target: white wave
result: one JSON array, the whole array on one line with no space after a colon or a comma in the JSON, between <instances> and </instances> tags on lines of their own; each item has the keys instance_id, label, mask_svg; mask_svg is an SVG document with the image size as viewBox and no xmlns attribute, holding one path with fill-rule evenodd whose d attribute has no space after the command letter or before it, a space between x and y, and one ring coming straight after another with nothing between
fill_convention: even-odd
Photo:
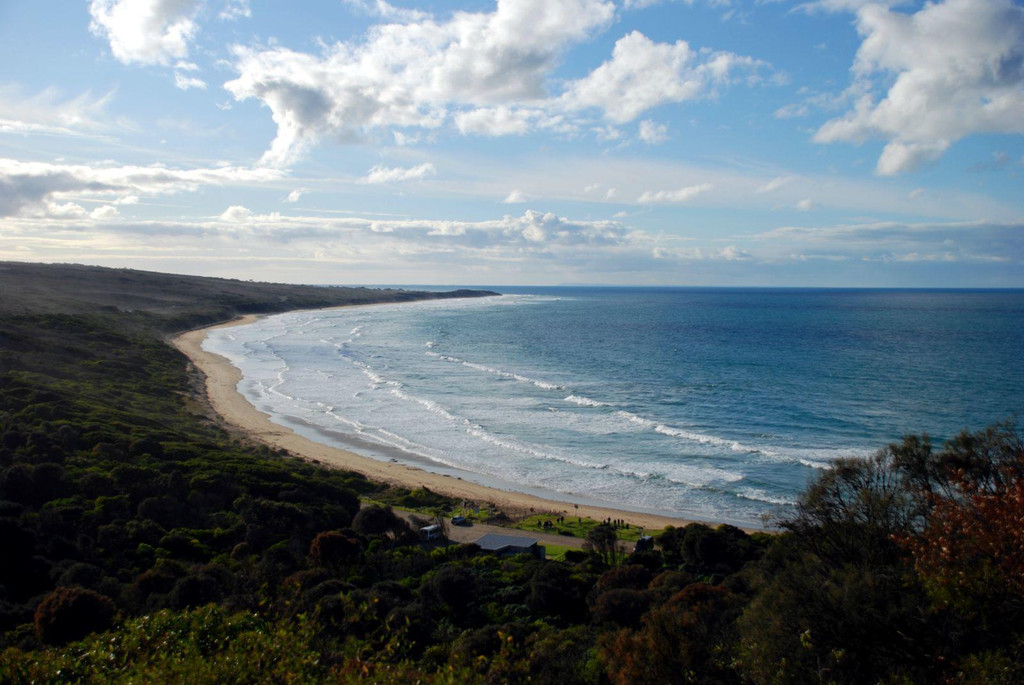
<instances>
[{"instance_id":1,"label":"white wave","mask_svg":"<svg viewBox=\"0 0 1024 685\"><path fill-rule=\"evenodd\" d=\"M769 456L775 456L774 452L766 448L747 445L741 442L706 434L673 427L635 414L627 411L620 411L615 414L626 419L633 424L652 429L659 434L701 444L727 448L733 452L751 454L763 454Z\"/></svg>"},{"instance_id":2,"label":"white wave","mask_svg":"<svg viewBox=\"0 0 1024 685\"><path fill-rule=\"evenodd\" d=\"M744 479L744 475L715 468L694 466L676 465L671 473L660 472L658 469L642 470L619 468L614 469L618 473L645 482L653 482L662 481L672 485L681 485L690 488L704 489L718 483L728 483L737 482Z\"/></svg>"},{"instance_id":3,"label":"white wave","mask_svg":"<svg viewBox=\"0 0 1024 685\"><path fill-rule=\"evenodd\" d=\"M443 454L426 446L406 438L396 433L381 428L377 428L363 437L386 447L396 448L401 451L432 461L439 464L459 469L460 464L448 458Z\"/></svg>"},{"instance_id":4,"label":"white wave","mask_svg":"<svg viewBox=\"0 0 1024 685\"><path fill-rule=\"evenodd\" d=\"M848 447L846 448L795 448L784 451L786 455L795 463L819 470L826 470L832 467L835 461L842 458L865 457L874 451L869 448L858 448Z\"/></svg>"},{"instance_id":5,"label":"white wave","mask_svg":"<svg viewBox=\"0 0 1024 685\"><path fill-rule=\"evenodd\" d=\"M520 382L533 385L539 388L547 390L567 390L564 386L528 377L516 373L495 368L449 355L440 354L432 352L426 352L427 355L436 357L448 362L457 364L500 377L511 379Z\"/></svg>"},{"instance_id":6,"label":"white wave","mask_svg":"<svg viewBox=\"0 0 1024 685\"><path fill-rule=\"evenodd\" d=\"M543 449L537 446L512 438L495 436L479 426L473 424L466 432L483 441L506 450L528 455L541 460L558 462L593 471L603 472L611 476L624 477L647 483L661 482L671 485L679 485L691 488L703 488L715 483L737 482L745 478L742 474L711 467L680 465L672 465L666 473L663 465L644 464L638 465L621 465L596 462Z\"/></svg>"},{"instance_id":7,"label":"white wave","mask_svg":"<svg viewBox=\"0 0 1024 685\"><path fill-rule=\"evenodd\" d=\"M448 420L454 422L466 422L466 420L452 414L438 403L428 399L409 394L396 387L390 388L390 393L400 399L417 404L425 408L429 411L443 417Z\"/></svg>"},{"instance_id":8,"label":"white wave","mask_svg":"<svg viewBox=\"0 0 1024 685\"><path fill-rule=\"evenodd\" d=\"M341 415L337 414L334 407L331 407L324 413L336 421L344 425L357 432L362 432L368 428L360 422Z\"/></svg>"},{"instance_id":9,"label":"white wave","mask_svg":"<svg viewBox=\"0 0 1024 685\"><path fill-rule=\"evenodd\" d=\"M369 369L370 368L360 368L360 370L372 383L376 385L381 386L385 384L385 380L379 375Z\"/></svg>"},{"instance_id":10,"label":"white wave","mask_svg":"<svg viewBox=\"0 0 1024 685\"><path fill-rule=\"evenodd\" d=\"M595 400L582 396L572 394L564 398L564 401L574 403L581 406L590 407L606 407L613 406L608 403Z\"/></svg>"},{"instance_id":11,"label":"white wave","mask_svg":"<svg viewBox=\"0 0 1024 685\"><path fill-rule=\"evenodd\" d=\"M367 378L370 380L373 385L379 387L388 386L398 388L404 387L401 382L387 379L382 376L371 367L364 363L357 360L350 360L353 365Z\"/></svg>"},{"instance_id":12,"label":"white wave","mask_svg":"<svg viewBox=\"0 0 1024 685\"><path fill-rule=\"evenodd\" d=\"M728 448L732 451L742 453L763 453L762 449L745 445L739 442L726 439L711 435L703 434L671 427L663 424L657 424L654 429L657 432L666 436L675 437L694 442Z\"/></svg>"},{"instance_id":13,"label":"white wave","mask_svg":"<svg viewBox=\"0 0 1024 685\"><path fill-rule=\"evenodd\" d=\"M811 468L821 470L828 470L831 466L831 464L823 462L819 462L805 459L797 459L798 463Z\"/></svg>"},{"instance_id":14,"label":"white wave","mask_svg":"<svg viewBox=\"0 0 1024 685\"><path fill-rule=\"evenodd\" d=\"M796 504L795 500L788 498L770 494L758 488L743 488L735 493L738 498L762 502L775 505L792 506Z\"/></svg>"},{"instance_id":15,"label":"white wave","mask_svg":"<svg viewBox=\"0 0 1024 685\"><path fill-rule=\"evenodd\" d=\"M606 465L578 460L544 451L536 447L514 439L496 436L477 425L472 425L465 431L483 441L510 451L528 455L542 460L557 461L592 469L606 469Z\"/></svg>"},{"instance_id":16,"label":"white wave","mask_svg":"<svg viewBox=\"0 0 1024 685\"><path fill-rule=\"evenodd\" d=\"M619 411L615 414L621 417L632 423L645 427L654 427L658 425L657 422L648 419L627 411Z\"/></svg>"}]
</instances>

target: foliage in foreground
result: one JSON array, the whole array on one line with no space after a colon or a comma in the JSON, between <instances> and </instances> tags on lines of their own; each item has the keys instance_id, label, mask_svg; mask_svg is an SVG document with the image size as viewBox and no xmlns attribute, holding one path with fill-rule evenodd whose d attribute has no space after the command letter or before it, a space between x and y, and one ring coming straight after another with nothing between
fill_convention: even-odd
<instances>
[{"instance_id":1,"label":"foliage in foreground","mask_svg":"<svg viewBox=\"0 0 1024 685\"><path fill-rule=\"evenodd\" d=\"M322 680L328 671L311 645L314 635L312 625L305 621L277 624L250 613L228 614L216 607L210 606L198 609L175 612L164 610L127 621L115 631L95 635L62 649L52 648L27 652L16 649L7 650L0 661L0 681L8 683L35 683L82 682L247 683L270 681L284 683L304 683Z\"/></svg>"}]
</instances>

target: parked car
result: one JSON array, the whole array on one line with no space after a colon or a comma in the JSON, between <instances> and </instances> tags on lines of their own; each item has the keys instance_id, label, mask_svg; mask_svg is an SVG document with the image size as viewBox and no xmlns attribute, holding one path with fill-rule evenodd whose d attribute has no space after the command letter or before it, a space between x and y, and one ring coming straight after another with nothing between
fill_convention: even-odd
<instances>
[{"instance_id":1,"label":"parked car","mask_svg":"<svg viewBox=\"0 0 1024 685\"><path fill-rule=\"evenodd\" d=\"M459 526L467 526L471 525L469 519L464 516L459 515L455 516L451 519L451 524Z\"/></svg>"}]
</instances>

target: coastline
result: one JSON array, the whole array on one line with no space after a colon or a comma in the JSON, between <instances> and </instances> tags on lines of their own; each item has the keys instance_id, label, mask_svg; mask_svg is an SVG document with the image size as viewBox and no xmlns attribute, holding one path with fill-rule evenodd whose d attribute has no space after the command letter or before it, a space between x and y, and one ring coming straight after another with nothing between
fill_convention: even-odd
<instances>
[{"instance_id":1,"label":"coastline","mask_svg":"<svg viewBox=\"0 0 1024 685\"><path fill-rule=\"evenodd\" d=\"M262 318L257 315L246 315L232 321L186 332L173 337L169 342L189 358L194 366L204 374L206 396L212 408L223 421L255 440L327 466L358 472L373 480L412 489L422 487L453 498L494 505L500 510L513 516L540 513L584 517L597 520L620 519L645 529L660 530L669 525L682 526L693 520L585 504L577 505L518 492L489 487L452 476L437 474L404 464L377 460L348 450L315 442L271 421L269 416L255 408L236 388L242 377L240 370L224 357L202 349L202 344L210 330L248 324Z\"/></svg>"}]
</instances>

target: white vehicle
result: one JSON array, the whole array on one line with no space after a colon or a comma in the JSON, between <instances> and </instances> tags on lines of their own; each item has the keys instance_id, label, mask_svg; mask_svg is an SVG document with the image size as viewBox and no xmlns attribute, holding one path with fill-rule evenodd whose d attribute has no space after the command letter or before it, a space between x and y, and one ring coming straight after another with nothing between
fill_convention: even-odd
<instances>
[{"instance_id":1,"label":"white vehicle","mask_svg":"<svg viewBox=\"0 0 1024 685\"><path fill-rule=\"evenodd\" d=\"M421 540L426 541L436 540L442 538L443 532L441 526L436 524L425 526L419 529L419 535Z\"/></svg>"}]
</instances>

